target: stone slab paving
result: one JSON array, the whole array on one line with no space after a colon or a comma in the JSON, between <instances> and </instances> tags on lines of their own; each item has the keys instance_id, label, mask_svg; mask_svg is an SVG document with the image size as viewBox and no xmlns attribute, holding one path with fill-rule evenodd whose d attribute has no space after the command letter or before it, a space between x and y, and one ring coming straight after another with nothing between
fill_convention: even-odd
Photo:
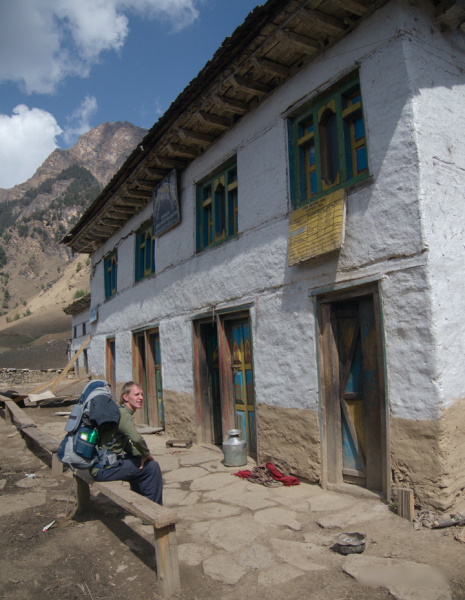
<instances>
[{"instance_id":1,"label":"stone slab paving","mask_svg":"<svg viewBox=\"0 0 465 600\"><path fill-rule=\"evenodd\" d=\"M369 555L370 545L364 555L342 556L330 551L338 533L356 528L363 532L363 523L376 520L397 519L381 501L362 499L323 490L319 486L303 483L299 486L268 488L234 476L238 470L254 468L252 463L240 468L224 467L219 448L200 445L185 449L167 448L164 436L148 435L144 437L161 466L165 485L164 505L176 509L180 520L177 526L178 553L181 564L202 569L203 576L231 587L231 594L236 583L253 581L263 588L262 598L283 584L304 576L327 577L338 570L358 580L360 585L387 589L396 600L451 600L452 596L447 581L440 571L428 565ZM44 481L32 480L31 490L26 489L21 499L26 509L43 504L45 494L38 488ZM18 510L17 496L14 507L9 505L8 496L0 496L0 516ZM153 534L152 529L139 523L138 528L150 538ZM23 479L25 487L31 485Z\"/></svg>"},{"instance_id":2,"label":"stone slab paving","mask_svg":"<svg viewBox=\"0 0 465 600\"><path fill-rule=\"evenodd\" d=\"M451 600L452 596L447 580L439 570L429 565L421 564L410 561L370 556L348 555L343 565L343 570L356 579L364 586L379 587L386 587L396 600Z\"/></svg>"},{"instance_id":3,"label":"stone slab paving","mask_svg":"<svg viewBox=\"0 0 465 600\"><path fill-rule=\"evenodd\" d=\"M416 565L415 570L405 561L396 561L363 555L342 556L330 550L338 533L349 530L357 524L376 519L394 517L387 507L378 500L362 499L323 490L318 486L305 483L292 487L267 487L233 476L237 471L254 465L237 468L225 467L222 463L222 455L218 450L197 446L173 453L161 447L158 442L154 454L160 457L165 484L165 505L176 508L180 520L178 524L178 550L180 563L193 567L202 567L204 576L232 587L253 572L257 582L265 590L313 572L327 572L331 569L343 570L360 581L361 585L387 588L397 600L451 600L447 582L425 565ZM413 573L427 583L418 591L409 589ZM321 531L308 531L312 521Z\"/></svg>"}]
</instances>

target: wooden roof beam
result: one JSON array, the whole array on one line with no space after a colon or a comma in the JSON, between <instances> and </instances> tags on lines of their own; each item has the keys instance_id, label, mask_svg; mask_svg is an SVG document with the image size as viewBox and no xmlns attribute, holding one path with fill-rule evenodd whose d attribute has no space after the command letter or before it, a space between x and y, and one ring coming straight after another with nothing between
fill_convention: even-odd
<instances>
[{"instance_id":1,"label":"wooden roof beam","mask_svg":"<svg viewBox=\"0 0 465 600\"><path fill-rule=\"evenodd\" d=\"M302 9L299 13L303 21L312 26L320 27L329 33L335 34L337 35L346 31L347 27L343 21L334 17L325 14L316 10L306 9Z\"/></svg>"},{"instance_id":2,"label":"wooden roof beam","mask_svg":"<svg viewBox=\"0 0 465 600\"><path fill-rule=\"evenodd\" d=\"M154 183L156 183L161 179L163 179L168 173L167 169L152 167L145 167L145 171L150 175L155 176L158 181Z\"/></svg>"},{"instance_id":3,"label":"wooden roof beam","mask_svg":"<svg viewBox=\"0 0 465 600\"><path fill-rule=\"evenodd\" d=\"M368 9L366 5L361 2L357 0L333 0L333 2L342 8L350 12L359 16L363 16L367 13Z\"/></svg>"},{"instance_id":4,"label":"wooden roof beam","mask_svg":"<svg viewBox=\"0 0 465 600\"><path fill-rule=\"evenodd\" d=\"M315 40L306 36L287 30L279 30L276 34L278 38L286 44L289 43L293 45L303 52L309 54L314 54L321 50L321 44Z\"/></svg>"},{"instance_id":5,"label":"wooden roof beam","mask_svg":"<svg viewBox=\"0 0 465 600\"><path fill-rule=\"evenodd\" d=\"M101 221L93 227L93 231L96 235L101 234L110 234L114 233L117 228L113 226L109 226L105 225ZM102 235L99 236L102 237Z\"/></svg>"},{"instance_id":6,"label":"wooden roof beam","mask_svg":"<svg viewBox=\"0 0 465 600\"><path fill-rule=\"evenodd\" d=\"M217 96L217 95L212 98L214 103L221 109L229 111L235 114L243 115L249 112L249 107L247 103L231 98L224 96Z\"/></svg>"},{"instance_id":7,"label":"wooden roof beam","mask_svg":"<svg viewBox=\"0 0 465 600\"><path fill-rule=\"evenodd\" d=\"M156 181L152 180L141 179L137 179L133 182L137 185L138 185L142 187L149 187L153 188L156 184Z\"/></svg>"},{"instance_id":8,"label":"wooden roof beam","mask_svg":"<svg viewBox=\"0 0 465 600\"><path fill-rule=\"evenodd\" d=\"M152 197L152 193L151 191L135 189L133 188L129 188L131 189L126 189L124 193L125 197L138 198L150 198Z\"/></svg>"},{"instance_id":9,"label":"wooden roof beam","mask_svg":"<svg viewBox=\"0 0 465 600\"><path fill-rule=\"evenodd\" d=\"M126 222L126 217L122 217L118 218L118 217L113 216L109 216L102 218L100 222L105 225L107 225L111 227L120 227L122 223Z\"/></svg>"},{"instance_id":10,"label":"wooden roof beam","mask_svg":"<svg viewBox=\"0 0 465 600\"><path fill-rule=\"evenodd\" d=\"M127 206L141 207L145 206L147 204L147 200L126 195L123 195L121 198Z\"/></svg>"},{"instance_id":11,"label":"wooden roof beam","mask_svg":"<svg viewBox=\"0 0 465 600\"><path fill-rule=\"evenodd\" d=\"M231 128L232 124L230 120L226 118L202 111L200 111L195 115L207 124L216 128L223 130L227 130Z\"/></svg>"},{"instance_id":12,"label":"wooden roof beam","mask_svg":"<svg viewBox=\"0 0 465 600\"><path fill-rule=\"evenodd\" d=\"M194 149L188 146L183 145L175 143L171 143L167 145L167 150L178 156L183 156L188 158L193 159L197 157L199 153Z\"/></svg>"},{"instance_id":13,"label":"wooden roof beam","mask_svg":"<svg viewBox=\"0 0 465 600\"><path fill-rule=\"evenodd\" d=\"M242 77L238 75L234 75L231 79L231 83L236 86L248 92L251 92L255 94L265 95L271 92L273 88L267 84L262 83L251 79Z\"/></svg>"},{"instance_id":14,"label":"wooden roof beam","mask_svg":"<svg viewBox=\"0 0 465 600\"><path fill-rule=\"evenodd\" d=\"M196 131L180 128L177 132L182 139L185 140L203 144L206 143L210 144L216 140L216 136Z\"/></svg>"},{"instance_id":15,"label":"wooden roof beam","mask_svg":"<svg viewBox=\"0 0 465 600\"><path fill-rule=\"evenodd\" d=\"M114 204L108 214L113 214L114 211L118 214L126 215L130 215L135 214L136 210L134 206L126 206L119 204Z\"/></svg>"},{"instance_id":16,"label":"wooden roof beam","mask_svg":"<svg viewBox=\"0 0 465 600\"><path fill-rule=\"evenodd\" d=\"M253 59L254 64L259 68L271 74L279 77L283 77L287 78L290 74L289 68L284 65L278 63L262 57L262 58L257 57Z\"/></svg>"},{"instance_id":17,"label":"wooden roof beam","mask_svg":"<svg viewBox=\"0 0 465 600\"><path fill-rule=\"evenodd\" d=\"M154 163L158 166L162 168L173 169L173 168L178 169L184 169L187 165L186 161L176 158L172 157L156 156L154 159Z\"/></svg>"}]
</instances>

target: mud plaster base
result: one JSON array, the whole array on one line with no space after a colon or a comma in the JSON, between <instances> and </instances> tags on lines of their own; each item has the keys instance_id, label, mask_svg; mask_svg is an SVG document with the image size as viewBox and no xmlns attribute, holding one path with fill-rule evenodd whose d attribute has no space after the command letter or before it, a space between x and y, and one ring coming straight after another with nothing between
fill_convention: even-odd
<instances>
[{"instance_id":1,"label":"mud plaster base","mask_svg":"<svg viewBox=\"0 0 465 600\"><path fill-rule=\"evenodd\" d=\"M167 436L179 439L196 440L196 431L195 406L194 397L190 394L171 391L167 390L163 390L163 398L165 421L165 429Z\"/></svg>"},{"instance_id":2,"label":"mud plaster base","mask_svg":"<svg viewBox=\"0 0 465 600\"><path fill-rule=\"evenodd\" d=\"M258 404L257 409L258 439L258 464L264 464L269 461L283 468L288 472L312 482L319 482L321 470L320 451L320 439L317 411L284 408L271 406L264 404Z\"/></svg>"},{"instance_id":3,"label":"mud plaster base","mask_svg":"<svg viewBox=\"0 0 465 600\"><path fill-rule=\"evenodd\" d=\"M393 486L410 487L414 490L416 505L422 508L431 508L443 512L448 511L456 504L465 502L465 495L463 491L465 487L465 400L461 400L445 411L439 420L418 421L403 419L391 419L391 459Z\"/></svg>"}]
</instances>

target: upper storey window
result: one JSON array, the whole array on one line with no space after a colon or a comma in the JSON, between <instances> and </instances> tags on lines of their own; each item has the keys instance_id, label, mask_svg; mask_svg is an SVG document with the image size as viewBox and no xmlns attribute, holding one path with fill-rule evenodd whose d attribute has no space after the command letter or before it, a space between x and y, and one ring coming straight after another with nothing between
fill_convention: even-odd
<instances>
[{"instance_id":1,"label":"upper storey window","mask_svg":"<svg viewBox=\"0 0 465 600\"><path fill-rule=\"evenodd\" d=\"M115 295L117 291L117 274L118 260L117 251L115 250L110 253L104 258L104 277L105 299L108 299Z\"/></svg>"},{"instance_id":2,"label":"upper storey window","mask_svg":"<svg viewBox=\"0 0 465 600\"><path fill-rule=\"evenodd\" d=\"M146 222L136 233L135 264L135 281L137 282L150 275L155 272L155 239L153 229L153 220Z\"/></svg>"},{"instance_id":3,"label":"upper storey window","mask_svg":"<svg viewBox=\"0 0 465 600\"><path fill-rule=\"evenodd\" d=\"M205 248L222 242L237 234L238 212L238 189L237 166L236 161L225 165L213 175L197 184L196 239L197 252Z\"/></svg>"},{"instance_id":4,"label":"upper storey window","mask_svg":"<svg viewBox=\"0 0 465 600\"><path fill-rule=\"evenodd\" d=\"M360 86L358 78L345 83L330 94L320 97L289 120L291 160L291 189L293 208L298 207L339 188L351 185L368 176L367 148Z\"/></svg>"}]
</instances>

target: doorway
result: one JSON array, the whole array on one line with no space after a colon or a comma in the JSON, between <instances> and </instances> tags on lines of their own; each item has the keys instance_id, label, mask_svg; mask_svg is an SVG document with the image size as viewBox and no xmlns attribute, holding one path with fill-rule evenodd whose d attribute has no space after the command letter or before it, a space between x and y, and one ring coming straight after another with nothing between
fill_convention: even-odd
<instances>
[{"instance_id":1,"label":"doorway","mask_svg":"<svg viewBox=\"0 0 465 600\"><path fill-rule=\"evenodd\" d=\"M329 484L351 484L387 494L389 489L389 478L387 466L387 422L384 389L384 363L382 353L381 323L378 293L376 287L363 292L359 290L320 297L318 314L320 341L320 361L323 426L323 480Z\"/></svg>"},{"instance_id":2,"label":"doorway","mask_svg":"<svg viewBox=\"0 0 465 600\"><path fill-rule=\"evenodd\" d=\"M227 439L227 430L236 428L241 430L241 437L247 441L248 453L254 457L256 453L256 432L252 342L249 313L243 310L239 312L217 314L215 318L197 321L194 325L195 337L195 351L194 355L196 380L197 414L197 433L199 441L207 443L220 444Z\"/></svg>"},{"instance_id":3,"label":"doorway","mask_svg":"<svg viewBox=\"0 0 465 600\"><path fill-rule=\"evenodd\" d=\"M134 380L140 384L144 392L144 404L142 410L135 413L135 421L140 424L146 424L153 427L164 427L164 418L163 395L160 339L158 329L147 329L147 330L135 333L133 336L133 366Z\"/></svg>"}]
</instances>

